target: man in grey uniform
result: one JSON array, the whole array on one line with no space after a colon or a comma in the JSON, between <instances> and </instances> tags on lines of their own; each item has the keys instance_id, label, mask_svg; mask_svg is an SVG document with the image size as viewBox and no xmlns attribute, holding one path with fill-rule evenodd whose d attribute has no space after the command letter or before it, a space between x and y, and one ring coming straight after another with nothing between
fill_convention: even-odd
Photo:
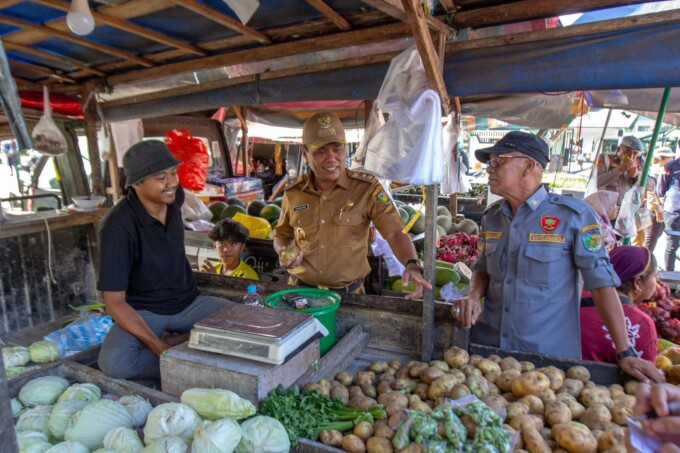
<instances>
[{"instance_id":1,"label":"man in grey uniform","mask_svg":"<svg viewBox=\"0 0 680 453\"><path fill-rule=\"evenodd\" d=\"M615 290L620 282L611 265L602 243L600 228L595 213L583 201L547 193L541 181L543 171L549 160L549 145L542 139L530 134L514 131L507 134L492 147L476 151L476 159L487 164L490 191L505 198L489 206L483 217L479 245L482 250L476 262L468 296L452 305L452 314L466 327L476 324L471 337L473 342L511 350L547 354L576 359L581 359L579 319L579 271L610 334L617 351L621 368L630 375L643 381L664 379L652 362L641 359L629 343L621 303ZM483 308L480 301L485 296Z\"/></svg>"}]
</instances>

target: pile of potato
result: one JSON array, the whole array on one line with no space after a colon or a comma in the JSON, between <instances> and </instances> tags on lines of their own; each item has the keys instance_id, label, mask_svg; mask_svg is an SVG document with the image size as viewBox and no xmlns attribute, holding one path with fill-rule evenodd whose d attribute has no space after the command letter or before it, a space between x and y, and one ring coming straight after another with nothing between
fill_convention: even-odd
<instances>
[{"instance_id":1,"label":"pile of potato","mask_svg":"<svg viewBox=\"0 0 680 453\"><path fill-rule=\"evenodd\" d=\"M412 361L405 365L397 361L390 362L378 361L371 364L369 370L352 375L346 372L339 373L332 382L324 381L306 386L305 390L316 390L341 399L347 406L366 409L374 404L384 404L388 416L388 420L378 420L373 427L366 423L360 423L353 432L341 433L330 431L321 434L320 441L353 453L394 452L391 441L400 422L406 415L406 409L429 412L446 398L457 399L472 393L496 411L503 409L506 414L504 427L512 433L519 432L514 451L536 453L551 452L588 453L592 452L611 453L625 452L626 416L632 414L636 381L627 382L625 387L617 384L606 387L600 386L591 381L588 369L582 366L573 366L565 372L553 366L537 369L531 362L519 361L512 357L468 355L465 350L455 347L446 350L443 360L435 360L428 363ZM466 415L461 418L472 438L475 426ZM400 452L423 452L423 446L412 443Z\"/></svg>"}]
</instances>

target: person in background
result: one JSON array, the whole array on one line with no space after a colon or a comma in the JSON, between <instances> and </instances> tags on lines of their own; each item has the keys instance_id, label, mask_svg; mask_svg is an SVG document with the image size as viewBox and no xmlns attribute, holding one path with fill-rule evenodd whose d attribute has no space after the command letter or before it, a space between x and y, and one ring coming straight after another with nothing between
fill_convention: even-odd
<instances>
[{"instance_id":1,"label":"person in background","mask_svg":"<svg viewBox=\"0 0 680 453\"><path fill-rule=\"evenodd\" d=\"M664 170L657 184L657 195L664 200L663 207L663 211L664 230L667 234L664 261L665 271L674 271L678 248L680 248L680 158L667 162L663 168Z\"/></svg>"},{"instance_id":2,"label":"person in background","mask_svg":"<svg viewBox=\"0 0 680 453\"><path fill-rule=\"evenodd\" d=\"M657 264L655 258L649 250L643 247L631 246L620 246L613 249L609 254L611 263L622 283L616 288L622 305L630 344L640 353L642 358L652 361L656 360L657 348L657 334L655 324L649 316L636 307L635 303L650 299L656 289L657 279ZM580 316L582 359L601 362L617 363L616 351L611 336L599 315L591 298L583 298L581 302Z\"/></svg>"},{"instance_id":3,"label":"person in background","mask_svg":"<svg viewBox=\"0 0 680 453\"><path fill-rule=\"evenodd\" d=\"M581 277L611 335L622 370L640 380L664 381L664 374L659 374L653 362L639 358L637 351L629 344L622 306L615 289L620 283L610 263L602 242L602 237L597 217L593 210L582 200L547 193L542 181L543 172L549 161L549 145L544 139L524 132L513 131L507 134L493 146L475 151L477 159L487 165L490 191L504 198L489 207L483 215L478 244L482 250L474 266L468 295L452 304L451 313L466 329L475 324L470 341L503 349L554 355L569 358L580 359L579 307L580 303L579 281Z\"/></svg>"},{"instance_id":4,"label":"person in background","mask_svg":"<svg viewBox=\"0 0 680 453\"><path fill-rule=\"evenodd\" d=\"M98 359L99 368L110 377L121 379L160 379L159 356L173 344L182 341L196 322L234 302L224 299L199 294L192 270L186 257L184 243L184 227L180 210L186 194L178 182L177 166L182 163L173 156L165 143L159 140L147 140L131 146L123 156L127 195L108 212L100 224L99 235L99 263L97 289L101 291L106 311L116 322L105 338Z\"/></svg>"},{"instance_id":5,"label":"person in background","mask_svg":"<svg viewBox=\"0 0 680 453\"><path fill-rule=\"evenodd\" d=\"M231 219L227 218L219 221L208 233L208 237L213 240L214 246L220 258L221 262L214 265L208 260L204 260L201 271L235 277L255 280L259 280L258 274L247 264L241 258L241 253L244 251L249 235L247 228L241 224Z\"/></svg>"},{"instance_id":6,"label":"person in background","mask_svg":"<svg viewBox=\"0 0 680 453\"><path fill-rule=\"evenodd\" d=\"M597 186L598 190L604 190L613 191L619 193L617 204L620 206L625 192L636 184L641 173L642 163L642 155L646 152L642 143L637 137L631 136L623 137L615 155L601 155L598 159L597 164Z\"/></svg>"},{"instance_id":7,"label":"person in background","mask_svg":"<svg viewBox=\"0 0 680 453\"><path fill-rule=\"evenodd\" d=\"M636 404L634 410L634 415L639 416L645 414L652 410L656 411L657 417L641 421L643 428L646 432L659 439L664 443L658 453L680 453L680 409L671 410L671 403L680 404L680 387L664 383L650 385L642 384L638 385L636 391Z\"/></svg>"},{"instance_id":8,"label":"person in background","mask_svg":"<svg viewBox=\"0 0 680 453\"><path fill-rule=\"evenodd\" d=\"M395 256L405 267L402 277L405 288L411 282L415 282L415 290L406 298L420 298L424 287L431 288L431 284L422 277L423 269L410 238L402 231L404 224L391 199L379 182L370 174L351 171L346 168L346 138L341 119L332 113L322 112L312 116L303 126L302 152L311 169L309 173L292 180L286 188L282 203L282 212L274 231L274 249L281 258L281 264L290 274L289 284L311 287L322 287L346 293L364 293L363 280L370 272L368 249L369 228L372 222L389 245ZM296 245L295 255L288 258L288 248Z\"/></svg>"},{"instance_id":9,"label":"person in background","mask_svg":"<svg viewBox=\"0 0 680 453\"><path fill-rule=\"evenodd\" d=\"M649 205L652 211L651 224L645 231L645 239L644 246L653 253L660 237L664 230L663 202L658 195L655 189L654 191L647 194L649 198ZM665 164L671 161L675 157L675 153L668 147L662 147L656 149L654 153L653 162L649 170L649 175L653 177L657 185L664 171Z\"/></svg>"}]
</instances>

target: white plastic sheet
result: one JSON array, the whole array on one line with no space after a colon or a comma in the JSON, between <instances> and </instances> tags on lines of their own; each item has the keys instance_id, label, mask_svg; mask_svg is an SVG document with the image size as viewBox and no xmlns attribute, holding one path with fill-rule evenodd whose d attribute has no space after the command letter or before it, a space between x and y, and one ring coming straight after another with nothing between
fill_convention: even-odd
<instances>
[{"instance_id":1,"label":"white plastic sheet","mask_svg":"<svg viewBox=\"0 0 680 453\"><path fill-rule=\"evenodd\" d=\"M453 118L449 117L448 122L443 131L443 151L444 159L443 163L444 171L444 179L441 185L440 192L444 195L449 195L455 193L466 193L471 189L471 185L468 180L466 173L468 169L463 163L459 156L456 160L453 150L458 140L459 134L459 129Z\"/></svg>"}]
</instances>

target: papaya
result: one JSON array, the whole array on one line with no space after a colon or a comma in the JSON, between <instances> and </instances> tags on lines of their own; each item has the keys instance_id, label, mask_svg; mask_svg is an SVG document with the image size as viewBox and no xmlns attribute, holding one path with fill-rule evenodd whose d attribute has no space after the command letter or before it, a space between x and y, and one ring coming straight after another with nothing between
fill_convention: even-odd
<instances>
[{"instance_id":1,"label":"papaya","mask_svg":"<svg viewBox=\"0 0 680 453\"><path fill-rule=\"evenodd\" d=\"M454 263L450 263L445 261L437 260L436 259L435 265L436 263L436 267L441 267L445 268L454 269Z\"/></svg>"},{"instance_id":2,"label":"papaya","mask_svg":"<svg viewBox=\"0 0 680 453\"><path fill-rule=\"evenodd\" d=\"M447 268L441 267L435 267L435 285L440 287L450 282L452 282L454 285L460 282L460 276L455 270Z\"/></svg>"},{"instance_id":3,"label":"papaya","mask_svg":"<svg viewBox=\"0 0 680 453\"><path fill-rule=\"evenodd\" d=\"M671 347L673 347L677 346L676 344L668 340L662 338L658 338L657 343L658 348L658 352L660 352Z\"/></svg>"},{"instance_id":4,"label":"papaya","mask_svg":"<svg viewBox=\"0 0 680 453\"><path fill-rule=\"evenodd\" d=\"M404 288L402 280L403 279L399 278L393 282L390 289L393 291L398 292L411 292L415 290L416 289L416 285L414 281L409 282L409 284L405 287Z\"/></svg>"}]
</instances>

